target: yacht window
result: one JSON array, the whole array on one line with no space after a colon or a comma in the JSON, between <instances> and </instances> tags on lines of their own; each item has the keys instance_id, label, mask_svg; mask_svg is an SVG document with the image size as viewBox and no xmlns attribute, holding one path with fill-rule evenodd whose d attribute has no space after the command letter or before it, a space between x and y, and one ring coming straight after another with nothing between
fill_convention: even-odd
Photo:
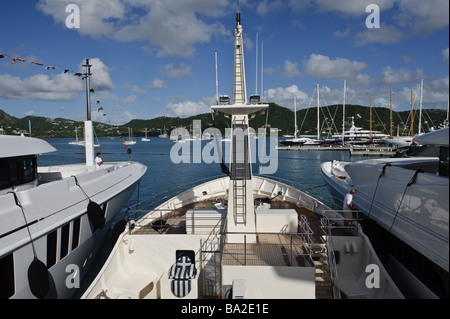
<instances>
[{"instance_id":1,"label":"yacht window","mask_svg":"<svg viewBox=\"0 0 450 319\"><path fill-rule=\"evenodd\" d=\"M449 147L440 147L440 152L439 171L439 175L449 177Z\"/></svg>"},{"instance_id":2,"label":"yacht window","mask_svg":"<svg viewBox=\"0 0 450 319\"><path fill-rule=\"evenodd\" d=\"M14 264L13 255L11 252L10 254L0 259L0 299L7 299L13 296L15 292L14 281Z\"/></svg>"},{"instance_id":3,"label":"yacht window","mask_svg":"<svg viewBox=\"0 0 450 319\"><path fill-rule=\"evenodd\" d=\"M60 259L62 259L68 254L69 246L70 225L71 224L65 224L61 229L61 233L60 252Z\"/></svg>"},{"instance_id":4,"label":"yacht window","mask_svg":"<svg viewBox=\"0 0 450 319\"><path fill-rule=\"evenodd\" d=\"M37 175L36 162L37 162L35 154L31 156L12 158L4 158L0 159L0 189L2 189L27 183L31 182L36 179Z\"/></svg>"},{"instance_id":5,"label":"yacht window","mask_svg":"<svg viewBox=\"0 0 450 319\"><path fill-rule=\"evenodd\" d=\"M56 262L57 248L57 230L54 230L53 232L47 235L47 267L48 269L53 266Z\"/></svg>"},{"instance_id":6,"label":"yacht window","mask_svg":"<svg viewBox=\"0 0 450 319\"><path fill-rule=\"evenodd\" d=\"M78 247L79 244L81 220L81 216L73 221L72 240L72 250L73 250Z\"/></svg>"}]
</instances>

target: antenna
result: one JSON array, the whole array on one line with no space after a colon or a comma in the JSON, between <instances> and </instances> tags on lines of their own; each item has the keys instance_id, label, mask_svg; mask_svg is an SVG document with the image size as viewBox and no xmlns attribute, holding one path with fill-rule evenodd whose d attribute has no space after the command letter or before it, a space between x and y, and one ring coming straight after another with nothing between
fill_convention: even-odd
<instances>
[{"instance_id":1,"label":"antenna","mask_svg":"<svg viewBox=\"0 0 450 319\"><path fill-rule=\"evenodd\" d=\"M263 89L263 42L262 40L261 47L261 100L263 103L263 99L264 95L263 97L264 92Z\"/></svg>"},{"instance_id":2,"label":"antenna","mask_svg":"<svg viewBox=\"0 0 450 319\"><path fill-rule=\"evenodd\" d=\"M219 101L218 84L218 75L217 58L217 50L215 50L215 62L216 78L216 101L217 105L219 105Z\"/></svg>"},{"instance_id":3,"label":"antenna","mask_svg":"<svg viewBox=\"0 0 450 319\"><path fill-rule=\"evenodd\" d=\"M256 70L256 75L255 77L256 81L255 90L256 90L255 94L258 95L258 31L256 34L256 65L255 72Z\"/></svg>"}]
</instances>

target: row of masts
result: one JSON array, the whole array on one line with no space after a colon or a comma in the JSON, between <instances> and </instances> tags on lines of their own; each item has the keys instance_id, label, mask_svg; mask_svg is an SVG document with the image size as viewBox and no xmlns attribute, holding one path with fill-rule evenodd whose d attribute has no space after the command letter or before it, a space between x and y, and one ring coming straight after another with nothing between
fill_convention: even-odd
<instances>
[{"instance_id":1,"label":"row of masts","mask_svg":"<svg viewBox=\"0 0 450 319\"><path fill-rule=\"evenodd\" d=\"M345 123L346 117L345 113L346 105L346 96L347 82L348 81L344 80L344 89L343 108L342 131L342 144L344 144L345 132ZM320 92L319 84L316 84L317 98L317 140L321 139L320 138L320 97L319 90ZM419 121L418 136L422 133L422 120L423 97L423 80L422 78L420 88L420 94ZM392 90L392 86L390 86L390 136L393 137L393 117ZM411 122L410 135L413 136L414 123L413 121L414 115L414 111L413 90L411 90L411 103L410 101L411 109ZM369 92L370 116L370 140L372 140L372 133L373 129L372 125L373 121L372 116L372 97ZM295 114L294 133L294 137L297 138L298 129L297 122L297 118ZM296 97L294 97L294 113L296 114L297 109L296 106ZM447 107L447 120L449 117L449 107Z\"/></svg>"}]
</instances>

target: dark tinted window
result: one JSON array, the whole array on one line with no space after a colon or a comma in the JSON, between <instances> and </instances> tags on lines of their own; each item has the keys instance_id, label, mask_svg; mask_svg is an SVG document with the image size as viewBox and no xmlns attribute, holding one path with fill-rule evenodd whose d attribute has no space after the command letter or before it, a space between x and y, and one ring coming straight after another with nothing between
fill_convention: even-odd
<instances>
[{"instance_id":1,"label":"dark tinted window","mask_svg":"<svg viewBox=\"0 0 450 319\"><path fill-rule=\"evenodd\" d=\"M13 296L15 292L14 281L14 264L13 255L12 253L0 259L0 299L7 299Z\"/></svg>"},{"instance_id":2,"label":"dark tinted window","mask_svg":"<svg viewBox=\"0 0 450 319\"><path fill-rule=\"evenodd\" d=\"M57 232L56 230L51 233L47 235L47 267L48 269L53 266L56 262L57 248Z\"/></svg>"},{"instance_id":3,"label":"dark tinted window","mask_svg":"<svg viewBox=\"0 0 450 319\"><path fill-rule=\"evenodd\" d=\"M76 219L73 221L73 225L72 242L72 250L73 250L78 247L79 244L81 220L81 217Z\"/></svg>"},{"instance_id":4,"label":"dark tinted window","mask_svg":"<svg viewBox=\"0 0 450 319\"><path fill-rule=\"evenodd\" d=\"M69 240L70 228L70 224L65 224L61 229L61 233L60 252L60 259L62 259L68 254L69 246Z\"/></svg>"}]
</instances>

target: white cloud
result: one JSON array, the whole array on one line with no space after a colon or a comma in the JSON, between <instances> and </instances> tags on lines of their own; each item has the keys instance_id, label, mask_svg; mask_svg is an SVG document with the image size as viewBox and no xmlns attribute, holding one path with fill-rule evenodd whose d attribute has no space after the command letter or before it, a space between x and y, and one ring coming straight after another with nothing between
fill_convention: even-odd
<instances>
[{"instance_id":1,"label":"white cloud","mask_svg":"<svg viewBox=\"0 0 450 319\"><path fill-rule=\"evenodd\" d=\"M125 86L125 89L131 91L132 93L139 94L144 94L147 92L143 89L142 89L135 85L131 85L127 83L123 86Z\"/></svg>"},{"instance_id":2,"label":"white cloud","mask_svg":"<svg viewBox=\"0 0 450 319\"><path fill-rule=\"evenodd\" d=\"M297 109L300 109L305 102L308 98L307 94L299 89L297 85L292 85L285 88L280 87L273 89L269 89L264 92L264 99L267 101L273 102L279 105L293 109L294 109L294 97L298 98L297 99Z\"/></svg>"},{"instance_id":3,"label":"white cloud","mask_svg":"<svg viewBox=\"0 0 450 319\"><path fill-rule=\"evenodd\" d=\"M338 0L340 1L332 0L316 0L316 3L320 11L333 11L338 12L345 15L354 16L365 16L369 14L365 12L366 7L370 4L374 4L378 5L381 11L386 10L392 8L396 1L390 0Z\"/></svg>"},{"instance_id":4,"label":"white cloud","mask_svg":"<svg viewBox=\"0 0 450 319\"><path fill-rule=\"evenodd\" d=\"M339 79L341 80L348 79L353 79L357 77L360 71L364 70L367 66L366 63L357 61L351 61L345 58L337 58L333 60L330 57L319 54L311 54L309 58L304 63L306 73L311 76L319 78Z\"/></svg>"},{"instance_id":5,"label":"white cloud","mask_svg":"<svg viewBox=\"0 0 450 319\"><path fill-rule=\"evenodd\" d=\"M449 47L448 47L442 51L442 53L443 57L446 62L449 62Z\"/></svg>"},{"instance_id":6,"label":"white cloud","mask_svg":"<svg viewBox=\"0 0 450 319\"><path fill-rule=\"evenodd\" d=\"M172 63L170 63L160 68L160 74L166 77L171 78L177 78L184 77L192 75L192 72L190 66L187 66L183 63L176 64Z\"/></svg>"},{"instance_id":7,"label":"white cloud","mask_svg":"<svg viewBox=\"0 0 450 319\"><path fill-rule=\"evenodd\" d=\"M164 81L157 78L155 78L149 86L148 84L148 88L153 89L166 89L167 87L164 82Z\"/></svg>"},{"instance_id":8,"label":"white cloud","mask_svg":"<svg viewBox=\"0 0 450 319\"><path fill-rule=\"evenodd\" d=\"M185 101L178 103L170 103L165 106L170 116L180 117L184 118L199 114L207 113L211 111L211 104L208 104L202 101L200 102Z\"/></svg>"},{"instance_id":9,"label":"white cloud","mask_svg":"<svg viewBox=\"0 0 450 319\"><path fill-rule=\"evenodd\" d=\"M17 76L13 76L6 74L0 76L0 97L15 99L30 99L60 101L68 101L72 99L79 93L85 91L85 83L81 78L69 73L61 73L57 74L38 74L22 79ZM92 66L91 71L92 75L90 85L97 92L115 88L109 74L109 69L99 58L93 58L89 60ZM85 72L85 68L81 67L86 61L82 61L79 65L79 72Z\"/></svg>"},{"instance_id":10,"label":"white cloud","mask_svg":"<svg viewBox=\"0 0 450 319\"><path fill-rule=\"evenodd\" d=\"M38 74L24 79L6 74L0 76L0 97L14 99L35 99L40 100L67 101L73 99L79 92L83 91L83 84L80 79L76 78L72 75L66 74L59 74L53 77L43 74Z\"/></svg>"},{"instance_id":11,"label":"white cloud","mask_svg":"<svg viewBox=\"0 0 450 319\"><path fill-rule=\"evenodd\" d=\"M338 30L333 33L333 37L338 38L344 38L348 36L349 36L350 32L350 28L346 28L345 30L341 31Z\"/></svg>"},{"instance_id":12,"label":"white cloud","mask_svg":"<svg viewBox=\"0 0 450 319\"><path fill-rule=\"evenodd\" d=\"M398 0L400 13L397 18L399 24L405 28L407 28L417 35L426 35L438 30L449 27L449 0L435 0L431 1L413 0Z\"/></svg>"},{"instance_id":13,"label":"white cloud","mask_svg":"<svg viewBox=\"0 0 450 319\"><path fill-rule=\"evenodd\" d=\"M274 11L283 9L285 5L284 5L283 1L279 0L272 1L264 0L259 2L256 8L256 11L259 15L264 16L269 13Z\"/></svg>"},{"instance_id":14,"label":"white cloud","mask_svg":"<svg viewBox=\"0 0 450 319\"><path fill-rule=\"evenodd\" d=\"M359 46L376 43L388 44L397 43L401 41L402 37L402 32L394 26L383 25L379 28L368 29L366 27L364 30L355 34L354 38L355 42L354 46L358 47Z\"/></svg>"},{"instance_id":15,"label":"white cloud","mask_svg":"<svg viewBox=\"0 0 450 319\"><path fill-rule=\"evenodd\" d=\"M90 86L97 91L106 90L110 90L115 88L113 83L110 77L110 69L98 58L93 58L88 61L92 65L91 70ZM80 70L84 70L82 71L85 72L84 68L82 66L86 62L82 62L80 65Z\"/></svg>"},{"instance_id":16,"label":"white cloud","mask_svg":"<svg viewBox=\"0 0 450 319\"><path fill-rule=\"evenodd\" d=\"M296 62L292 62L288 60L286 60L281 68L280 73L282 76L289 77L295 77L300 76L300 73L298 69L298 63Z\"/></svg>"},{"instance_id":17,"label":"white cloud","mask_svg":"<svg viewBox=\"0 0 450 319\"><path fill-rule=\"evenodd\" d=\"M144 41L148 43L148 51L156 51L157 56L176 56L189 57L195 55L195 45L209 42L214 35L230 35L222 24L209 22L208 18L224 16L227 12L229 1L219 0L187 0L183 1L175 0L156 1L152 0L74 0L66 1L40 0L36 6L38 10L53 17L56 22L64 26L68 13L65 12L65 8L69 3L78 5L80 9L80 29L73 29L83 35L99 38L105 37L125 42L132 41Z\"/></svg>"},{"instance_id":18,"label":"white cloud","mask_svg":"<svg viewBox=\"0 0 450 319\"><path fill-rule=\"evenodd\" d=\"M418 80L419 79L424 77L422 70L418 69L414 72L410 70L406 69L401 69L395 70L391 68L393 67L388 66L384 68L383 69L382 73L383 77L383 82L386 84L390 84L395 85L407 83Z\"/></svg>"}]
</instances>

